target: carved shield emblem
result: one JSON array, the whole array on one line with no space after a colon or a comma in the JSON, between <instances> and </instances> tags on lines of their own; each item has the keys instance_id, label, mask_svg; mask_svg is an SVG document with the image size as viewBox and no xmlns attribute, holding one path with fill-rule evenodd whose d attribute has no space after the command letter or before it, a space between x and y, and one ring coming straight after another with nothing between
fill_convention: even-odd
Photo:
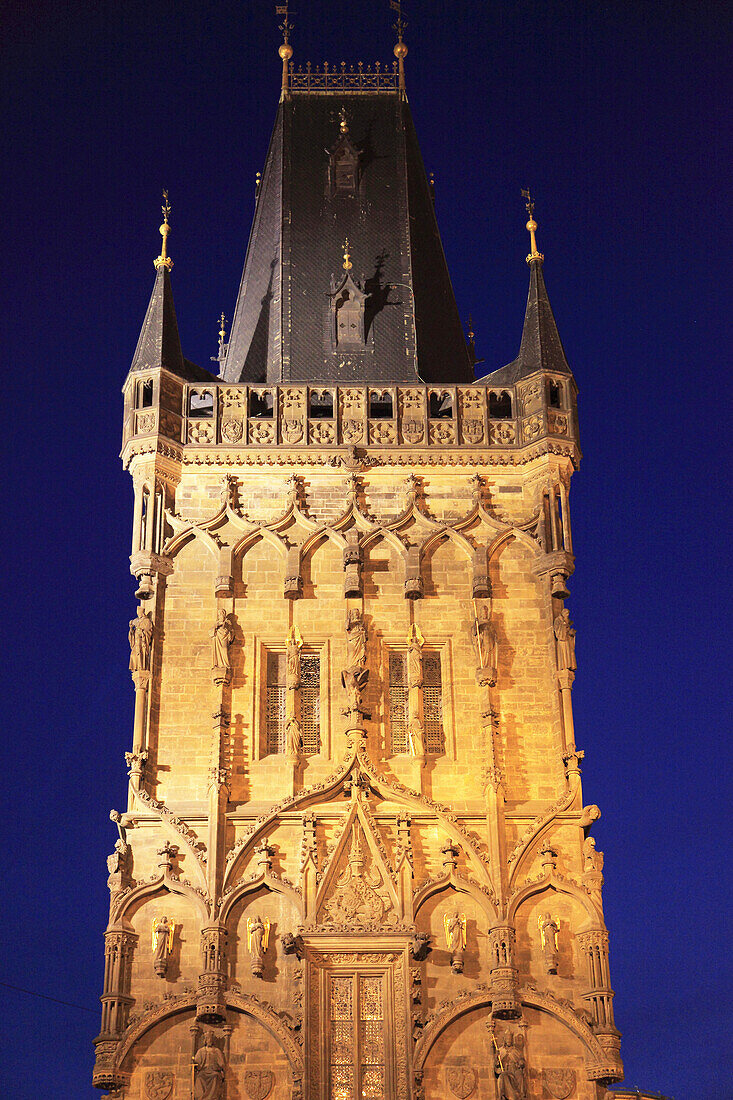
<instances>
[{"instance_id":1,"label":"carved shield emblem","mask_svg":"<svg viewBox=\"0 0 733 1100\"><path fill-rule=\"evenodd\" d=\"M469 443L477 443L483 441L484 429L482 421L474 417L464 419L462 427L464 440Z\"/></svg>"},{"instance_id":2,"label":"carved shield emblem","mask_svg":"<svg viewBox=\"0 0 733 1100\"><path fill-rule=\"evenodd\" d=\"M174 1076L173 1072L165 1070L150 1070L146 1073L145 1080L145 1095L148 1100L168 1100L173 1088L174 1080Z\"/></svg>"},{"instance_id":3,"label":"carved shield emblem","mask_svg":"<svg viewBox=\"0 0 733 1100\"><path fill-rule=\"evenodd\" d=\"M342 422L342 434L344 441L352 443L357 443L361 441L363 436L363 423L355 419L344 419Z\"/></svg>"},{"instance_id":4,"label":"carved shield emblem","mask_svg":"<svg viewBox=\"0 0 733 1100\"><path fill-rule=\"evenodd\" d=\"M543 1079L544 1085L548 1093L557 1100L567 1100L575 1089L576 1079L575 1071L570 1069L547 1069L543 1071Z\"/></svg>"},{"instance_id":5,"label":"carved shield emblem","mask_svg":"<svg viewBox=\"0 0 733 1100\"><path fill-rule=\"evenodd\" d=\"M423 423L419 420L410 418L402 421L402 434L404 439L410 443L417 443L423 439L424 431Z\"/></svg>"},{"instance_id":6,"label":"carved shield emblem","mask_svg":"<svg viewBox=\"0 0 733 1100\"><path fill-rule=\"evenodd\" d=\"M299 419L293 419L285 418L282 423L282 435L286 442L293 444L298 442L303 438L304 430L303 421Z\"/></svg>"},{"instance_id":7,"label":"carved shield emblem","mask_svg":"<svg viewBox=\"0 0 733 1100\"><path fill-rule=\"evenodd\" d=\"M248 1096L253 1100L264 1100L270 1093L274 1084L274 1075L272 1071L266 1070L246 1071L244 1078L245 1089Z\"/></svg>"},{"instance_id":8,"label":"carved shield emblem","mask_svg":"<svg viewBox=\"0 0 733 1100\"><path fill-rule=\"evenodd\" d=\"M455 1066L446 1068L446 1078L448 1086L452 1094L462 1100L466 1100L474 1091L476 1087L476 1072L472 1069L460 1066Z\"/></svg>"}]
</instances>

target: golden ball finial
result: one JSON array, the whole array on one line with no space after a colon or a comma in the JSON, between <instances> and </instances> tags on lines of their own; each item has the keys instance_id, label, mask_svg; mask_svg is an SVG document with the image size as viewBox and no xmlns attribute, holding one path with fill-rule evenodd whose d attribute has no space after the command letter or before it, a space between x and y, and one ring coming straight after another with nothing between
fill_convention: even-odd
<instances>
[{"instance_id":1,"label":"golden ball finial","mask_svg":"<svg viewBox=\"0 0 733 1100\"><path fill-rule=\"evenodd\" d=\"M282 60L289 60L293 55L293 49L288 43L284 43L279 46L278 53Z\"/></svg>"},{"instance_id":2,"label":"golden ball finial","mask_svg":"<svg viewBox=\"0 0 733 1100\"><path fill-rule=\"evenodd\" d=\"M403 59L407 56L408 50L407 46L401 41L395 45L394 49L394 53L395 57L399 59Z\"/></svg>"},{"instance_id":3,"label":"golden ball finial","mask_svg":"<svg viewBox=\"0 0 733 1100\"><path fill-rule=\"evenodd\" d=\"M538 227L536 221L531 216L526 225L526 229L530 232L536 232Z\"/></svg>"}]
</instances>

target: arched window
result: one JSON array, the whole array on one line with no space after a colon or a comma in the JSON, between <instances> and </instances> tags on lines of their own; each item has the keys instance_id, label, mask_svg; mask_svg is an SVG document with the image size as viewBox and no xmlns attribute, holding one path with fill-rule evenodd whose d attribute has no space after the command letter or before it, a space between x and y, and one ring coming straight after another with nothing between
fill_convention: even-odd
<instances>
[{"instance_id":1,"label":"arched window","mask_svg":"<svg viewBox=\"0 0 733 1100\"><path fill-rule=\"evenodd\" d=\"M137 382L136 399L136 409L151 407L153 403L153 379L148 379Z\"/></svg>"},{"instance_id":2,"label":"arched window","mask_svg":"<svg viewBox=\"0 0 733 1100\"><path fill-rule=\"evenodd\" d=\"M189 393L189 402L188 415L193 417L202 418L209 418L213 417L214 409L214 397L212 391L206 390L191 390Z\"/></svg>"},{"instance_id":3,"label":"arched window","mask_svg":"<svg viewBox=\"0 0 733 1100\"><path fill-rule=\"evenodd\" d=\"M511 396L505 389L499 393L492 391L489 394L489 416L493 419L507 419L512 417L512 401Z\"/></svg>"},{"instance_id":4,"label":"arched window","mask_svg":"<svg viewBox=\"0 0 733 1100\"><path fill-rule=\"evenodd\" d=\"M430 418L435 419L452 418L453 414L453 396L447 391L430 391Z\"/></svg>"},{"instance_id":5,"label":"arched window","mask_svg":"<svg viewBox=\"0 0 733 1100\"><path fill-rule=\"evenodd\" d=\"M268 390L262 391L251 390L249 394L249 414L250 418L271 419L273 416L273 410L274 404L272 391Z\"/></svg>"},{"instance_id":6,"label":"arched window","mask_svg":"<svg viewBox=\"0 0 733 1100\"><path fill-rule=\"evenodd\" d=\"M386 391L378 392L380 391L370 391L369 402L369 416L374 419L379 418L393 418L394 414L393 409L393 399L391 394Z\"/></svg>"},{"instance_id":7,"label":"arched window","mask_svg":"<svg viewBox=\"0 0 733 1100\"><path fill-rule=\"evenodd\" d=\"M333 396L330 391L326 390L320 392L315 390L310 392L309 403L309 415L311 419L329 419L333 418Z\"/></svg>"}]
</instances>

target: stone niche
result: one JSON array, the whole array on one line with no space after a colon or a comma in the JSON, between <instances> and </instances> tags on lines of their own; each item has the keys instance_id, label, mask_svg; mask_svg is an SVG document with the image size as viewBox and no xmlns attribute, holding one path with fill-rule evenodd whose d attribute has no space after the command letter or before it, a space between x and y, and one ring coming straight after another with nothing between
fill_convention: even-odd
<instances>
[{"instance_id":1,"label":"stone niche","mask_svg":"<svg viewBox=\"0 0 733 1100\"><path fill-rule=\"evenodd\" d=\"M489 971L487 931L490 918L472 897L449 888L429 897L419 910L415 918L418 931L427 932L431 935L432 949L425 964L422 986L424 1003L428 1012L432 1012L445 999L451 1000L463 992L471 993L477 982L489 982L490 975ZM456 911L466 917L466 930L467 942L464 954L464 969L462 975L451 972L451 957L446 945L444 918Z\"/></svg>"},{"instance_id":2,"label":"stone niche","mask_svg":"<svg viewBox=\"0 0 733 1100\"><path fill-rule=\"evenodd\" d=\"M180 994L183 985L195 985L200 968L200 916L193 904L188 898L162 890L153 897L146 899L136 907L133 912L126 915L138 938L133 955L131 985L137 999L130 1011L134 1014L141 1012L143 1003L149 999L157 1001L165 993ZM175 924L172 947L164 979L157 976L154 967L152 940L152 922L165 916Z\"/></svg>"},{"instance_id":3,"label":"stone niche","mask_svg":"<svg viewBox=\"0 0 733 1100\"><path fill-rule=\"evenodd\" d=\"M245 994L258 996L267 1000L276 1011L287 1010L292 1012L294 994L296 990L296 975L301 969L295 954L285 955L280 937L296 930L300 922L300 917L295 906L282 894L260 889L237 901L228 915L230 972L230 978ZM257 917L270 922L268 945L265 955L262 977L255 977L251 970L251 958L248 951L247 920Z\"/></svg>"},{"instance_id":4,"label":"stone niche","mask_svg":"<svg viewBox=\"0 0 733 1100\"><path fill-rule=\"evenodd\" d=\"M255 1019L230 1009L228 1023L232 1028L228 1041L223 1028L212 1028L215 1043L226 1055L224 1091L227 1100L249 1100L253 1096L267 1096L267 1100L291 1100L293 1077L287 1056L275 1038ZM155 1100L162 1095L168 1100L190 1100L192 1093L192 1070L191 1065L194 1017L192 1010L168 1018L157 1024L141 1037L123 1068L130 1072L130 1080L124 1094L130 1100Z\"/></svg>"}]
</instances>

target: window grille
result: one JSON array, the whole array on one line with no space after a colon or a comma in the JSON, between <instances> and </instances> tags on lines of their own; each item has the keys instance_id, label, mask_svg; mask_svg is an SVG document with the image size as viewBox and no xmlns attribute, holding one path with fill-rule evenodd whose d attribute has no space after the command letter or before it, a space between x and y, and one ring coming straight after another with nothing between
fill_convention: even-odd
<instances>
[{"instance_id":1,"label":"window grille","mask_svg":"<svg viewBox=\"0 0 733 1100\"><path fill-rule=\"evenodd\" d=\"M266 698L267 754L280 754L286 752L286 656L284 652L267 651ZM300 722L302 734L302 753L315 754L320 751L320 654L301 653L300 712Z\"/></svg>"},{"instance_id":2,"label":"window grille","mask_svg":"<svg viewBox=\"0 0 733 1100\"><path fill-rule=\"evenodd\" d=\"M307 754L317 754L320 749L320 658L318 654L301 654L301 675L300 698L302 741L302 753Z\"/></svg>"},{"instance_id":3,"label":"window grille","mask_svg":"<svg viewBox=\"0 0 733 1100\"><path fill-rule=\"evenodd\" d=\"M439 754L443 752L444 744L441 661L440 654L435 652L427 653L423 652L423 706L425 737L425 748L428 753Z\"/></svg>"},{"instance_id":4,"label":"window grille","mask_svg":"<svg viewBox=\"0 0 733 1100\"><path fill-rule=\"evenodd\" d=\"M389 655L389 706L392 754L408 752L408 736L407 732L409 715L408 708L407 663L405 651L392 651Z\"/></svg>"},{"instance_id":5,"label":"window grille","mask_svg":"<svg viewBox=\"0 0 733 1100\"><path fill-rule=\"evenodd\" d=\"M267 754L283 753L285 748L286 693L285 678L286 659L284 653L268 651L267 656L266 713L267 731Z\"/></svg>"},{"instance_id":6,"label":"window grille","mask_svg":"<svg viewBox=\"0 0 733 1100\"><path fill-rule=\"evenodd\" d=\"M354 1100L358 1097L383 1100L386 1095L386 1049L384 1031L384 980L378 975L350 974L329 977L330 1055L330 1077L329 1100Z\"/></svg>"}]
</instances>

